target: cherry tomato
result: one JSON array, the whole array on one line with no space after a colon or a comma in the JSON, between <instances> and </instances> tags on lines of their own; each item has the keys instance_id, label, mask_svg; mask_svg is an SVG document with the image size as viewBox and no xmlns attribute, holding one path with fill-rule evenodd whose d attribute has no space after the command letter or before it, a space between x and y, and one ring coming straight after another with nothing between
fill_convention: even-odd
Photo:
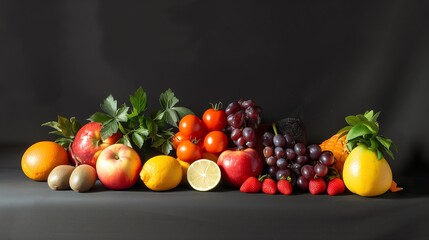
<instances>
[{"instance_id":1,"label":"cherry tomato","mask_svg":"<svg viewBox=\"0 0 429 240\"><path fill-rule=\"evenodd\" d=\"M208 132L209 131L219 131L223 130L226 126L227 122L227 116L224 110L220 108L221 104L220 103L216 105L212 105L212 107L208 109L203 113L202 120Z\"/></svg>"},{"instance_id":2,"label":"cherry tomato","mask_svg":"<svg viewBox=\"0 0 429 240\"><path fill-rule=\"evenodd\" d=\"M189 114L185 116L180 120L178 128L180 132L191 139L195 139L194 138L198 139L202 138L203 135L205 131L205 128L202 120L195 115L193 114Z\"/></svg>"},{"instance_id":3,"label":"cherry tomato","mask_svg":"<svg viewBox=\"0 0 429 240\"><path fill-rule=\"evenodd\" d=\"M192 162L196 160L201 159L203 155L203 149L199 146L193 142L189 140L183 140L178 146L176 150L176 154L179 159L186 162Z\"/></svg>"},{"instance_id":4,"label":"cherry tomato","mask_svg":"<svg viewBox=\"0 0 429 240\"><path fill-rule=\"evenodd\" d=\"M183 141L186 140L190 140L190 138L189 137L184 135L183 133L179 131L180 132L178 132L174 135L173 136L171 140L173 145L173 148L176 149L177 149L178 145Z\"/></svg>"},{"instance_id":5,"label":"cherry tomato","mask_svg":"<svg viewBox=\"0 0 429 240\"><path fill-rule=\"evenodd\" d=\"M206 136L204 140L204 148L206 152L213 153L220 153L227 149L228 140L227 136L224 132L220 131L210 131Z\"/></svg>"}]
</instances>

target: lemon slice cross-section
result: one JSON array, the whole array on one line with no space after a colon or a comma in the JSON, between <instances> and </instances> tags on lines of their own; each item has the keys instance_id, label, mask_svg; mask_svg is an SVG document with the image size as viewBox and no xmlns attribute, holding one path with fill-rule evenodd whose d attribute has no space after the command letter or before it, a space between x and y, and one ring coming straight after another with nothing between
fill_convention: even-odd
<instances>
[{"instance_id":1,"label":"lemon slice cross-section","mask_svg":"<svg viewBox=\"0 0 429 240\"><path fill-rule=\"evenodd\" d=\"M198 191L209 191L216 187L219 183L221 178L221 172L219 167L216 162L206 159L200 159L193 162L189 167L187 171L187 179L190 186L194 189Z\"/></svg>"}]
</instances>

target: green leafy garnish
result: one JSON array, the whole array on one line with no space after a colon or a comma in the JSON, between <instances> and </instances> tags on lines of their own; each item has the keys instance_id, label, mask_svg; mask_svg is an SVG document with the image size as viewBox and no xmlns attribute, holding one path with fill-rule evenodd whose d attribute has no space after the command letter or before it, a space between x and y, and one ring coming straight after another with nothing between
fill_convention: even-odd
<instances>
[{"instance_id":1,"label":"green leafy garnish","mask_svg":"<svg viewBox=\"0 0 429 240\"><path fill-rule=\"evenodd\" d=\"M124 103L119 109L117 106L117 102L112 95L109 95L100 106L103 112L97 112L91 116L88 120L95 122L99 122L102 123L103 127L101 130L101 135L102 139L106 139L118 131L121 124L121 122L126 123L128 119L127 114L129 108Z\"/></svg>"},{"instance_id":2,"label":"green leafy garnish","mask_svg":"<svg viewBox=\"0 0 429 240\"><path fill-rule=\"evenodd\" d=\"M363 114L348 116L344 119L349 125L339 130L338 132L341 133L340 137L347 135L346 140L347 144L346 144L349 151L352 151L356 146L364 144L369 150L376 152L378 159L380 159L387 155L394 160L394 155L390 149L392 146L397 147L393 144L392 140L380 135L379 134L379 125L377 120L381 112L374 113L372 109Z\"/></svg>"},{"instance_id":3,"label":"green leafy garnish","mask_svg":"<svg viewBox=\"0 0 429 240\"><path fill-rule=\"evenodd\" d=\"M149 115L145 115L147 108L147 94L140 86L133 95L130 95L129 100L131 104L131 109L124 103L118 109L117 102L110 94L100 106L102 111L91 115L88 120L101 123L103 127L101 131L101 136L104 140L119 130L124 136L118 141L132 147L133 144L139 148L146 146L154 148L168 155L173 148L170 138L174 135L173 131L182 117L193 112L187 108L176 106L179 101L175 96L171 89L168 89L164 92L160 94L159 102L161 106L160 110L156 111Z\"/></svg>"},{"instance_id":4,"label":"green leafy garnish","mask_svg":"<svg viewBox=\"0 0 429 240\"><path fill-rule=\"evenodd\" d=\"M57 138L55 141L66 149L68 149L70 145L73 141L75 136L78 131L82 126L76 119L75 117L70 117L72 118L68 119L65 117L58 115L58 120L56 121L51 121L43 123L41 126L47 126L55 129L55 130L48 133L53 134L60 136L60 138Z\"/></svg>"}]
</instances>

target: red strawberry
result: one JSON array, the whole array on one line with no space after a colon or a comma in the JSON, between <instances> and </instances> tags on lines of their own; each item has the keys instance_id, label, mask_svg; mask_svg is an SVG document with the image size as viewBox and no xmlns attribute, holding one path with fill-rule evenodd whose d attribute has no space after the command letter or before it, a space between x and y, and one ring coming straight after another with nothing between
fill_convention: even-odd
<instances>
[{"instance_id":1,"label":"red strawberry","mask_svg":"<svg viewBox=\"0 0 429 240\"><path fill-rule=\"evenodd\" d=\"M342 179L338 178L334 178L328 182L327 189L327 193L332 196L337 195L344 193L345 189L345 185Z\"/></svg>"},{"instance_id":2,"label":"red strawberry","mask_svg":"<svg viewBox=\"0 0 429 240\"><path fill-rule=\"evenodd\" d=\"M292 193L292 187L291 183L288 180L284 179L280 179L277 183L277 188L280 193L286 195L291 195Z\"/></svg>"},{"instance_id":3,"label":"red strawberry","mask_svg":"<svg viewBox=\"0 0 429 240\"><path fill-rule=\"evenodd\" d=\"M271 178L264 178L262 182L262 192L266 194L276 194L277 192L277 185L276 181Z\"/></svg>"},{"instance_id":4,"label":"red strawberry","mask_svg":"<svg viewBox=\"0 0 429 240\"><path fill-rule=\"evenodd\" d=\"M259 179L255 177L248 177L243 183L240 188L240 191L246 193L257 193L261 191L262 184L261 183Z\"/></svg>"},{"instance_id":5,"label":"red strawberry","mask_svg":"<svg viewBox=\"0 0 429 240\"><path fill-rule=\"evenodd\" d=\"M321 194L325 192L327 187L326 183L323 178L317 178L315 179L311 179L309 182L309 187L308 185L309 191L310 193L314 195Z\"/></svg>"}]
</instances>

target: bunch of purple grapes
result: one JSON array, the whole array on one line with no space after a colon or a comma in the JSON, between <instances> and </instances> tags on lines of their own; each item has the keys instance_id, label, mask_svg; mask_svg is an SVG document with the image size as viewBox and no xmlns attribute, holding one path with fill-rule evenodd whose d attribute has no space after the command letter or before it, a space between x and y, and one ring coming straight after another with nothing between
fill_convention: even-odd
<instances>
[{"instance_id":1,"label":"bunch of purple grapes","mask_svg":"<svg viewBox=\"0 0 429 240\"><path fill-rule=\"evenodd\" d=\"M275 134L271 132L265 132L262 139L262 143L264 147L263 153L267 167L266 171L274 180L287 179L291 182L293 186L298 188L303 191L308 190L308 185L310 180L316 177L323 177L338 176L338 172L333 166L336 160L332 152L330 151L322 151L319 145L315 144L307 145L301 142L297 142L288 134L283 135L279 133Z\"/></svg>"},{"instance_id":2,"label":"bunch of purple grapes","mask_svg":"<svg viewBox=\"0 0 429 240\"><path fill-rule=\"evenodd\" d=\"M257 143L257 136L256 132L261 122L261 118L260 113L262 112L262 108L255 104L254 100L240 100L238 101L232 102L225 108L225 112L227 116L227 131L234 145L240 148L255 148Z\"/></svg>"}]
</instances>

